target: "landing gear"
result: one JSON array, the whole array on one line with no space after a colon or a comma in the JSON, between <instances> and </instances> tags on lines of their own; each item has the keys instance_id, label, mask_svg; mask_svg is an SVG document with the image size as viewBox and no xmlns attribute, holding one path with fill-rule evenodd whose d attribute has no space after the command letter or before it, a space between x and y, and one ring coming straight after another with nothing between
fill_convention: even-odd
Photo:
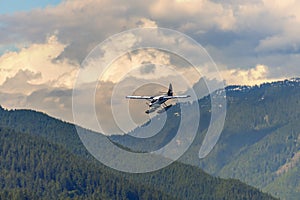
<instances>
[{"instance_id":1,"label":"landing gear","mask_svg":"<svg viewBox=\"0 0 300 200\"><path fill-rule=\"evenodd\" d=\"M163 103L163 109L167 110L168 109L172 106L172 104L168 105L165 103Z\"/></svg>"}]
</instances>

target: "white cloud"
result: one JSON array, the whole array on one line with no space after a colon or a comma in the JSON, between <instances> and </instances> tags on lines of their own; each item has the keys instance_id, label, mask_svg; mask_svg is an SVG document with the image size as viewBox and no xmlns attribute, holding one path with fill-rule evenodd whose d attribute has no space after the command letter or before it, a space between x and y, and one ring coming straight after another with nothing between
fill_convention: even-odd
<instances>
[{"instance_id":1,"label":"white cloud","mask_svg":"<svg viewBox=\"0 0 300 200\"><path fill-rule=\"evenodd\" d=\"M1 72L0 81L0 85L4 84L8 81L12 82L12 79L15 79L15 82L31 84L32 86L45 84L52 87L64 87L71 88L73 85L72 79L74 79L74 74L78 69L78 65L75 66L66 60L60 61L55 61L55 59L64 49L66 45L59 43L55 35L49 37L45 43L33 44L26 48L22 48L19 52L10 52L6 53L0 57L0 66ZM11 92L16 91L22 91L22 85L15 85L15 88L11 88ZM34 90L34 86L32 91Z\"/></svg>"},{"instance_id":2,"label":"white cloud","mask_svg":"<svg viewBox=\"0 0 300 200\"><path fill-rule=\"evenodd\" d=\"M64 50L67 45L60 43L55 35L53 35L48 37L44 43L38 43L32 44L25 48L20 49L18 52L8 52L0 56L0 101L2 106L9 108L27 108L39 110L65 120L72 121L71 102L71 95L70 91L73 87L74 81L80 66L70 62L66 59L58 61L55 58Z\"/></svg>"},{"instance_id":3,"label":"white cloud","mask_svg":"<svg viewBox=\"0 0 300 200\"><path fill-rule=\"evenodd\" d=\"M234 52L246 52L251 56L258 53L281 52L299 52L300 47L299 34L300 16L299 12L300 6L299 1L292 0L284 1L259 0L245 1L221 1L197 0L185 1L157 0L153 1L147 0L142 2L130 1L99 1L89 0L85 1L74 0L61 2L58 6L42 9L37 9L27 13L19 13L2 17L4 28L0 30L0 43L6 45L29 41L42 43L44 37L57 31L57 36L64 44L69 44L61 54L59 58L66 58L81 62L93 47L111 35L127 29L138 27L154 27L158 26L170 28L182 31L198 39L223 50L224 57L230 56L231 60L240 59L231 56ZM232 48L223 49L221 45L226 41ZM249 66L247 58L245 58L244 66ZM228 38L225 34L232 34L232 38ZM232 67L244 67L240 65ZM211 38L207 41L207 36ZM222 62L226 62L225 58Z\"/></svg>"},{"instance_id":4,"label":"white cloud","mask_svg":"<svg viewBox=\"0 0 300 200\"><path fill-rule=\"evenodd\" d=\"M281 77L271 78L270 75L269 67L264 65L259 64L254 67L246 70L244 69L232 69L220 71L220 72L222 76L226 82L227 85L249 85L253 86L254 85L258 85L265 82L270 82L275 81L279 79L283 79L287 77Z\"/></svg>"},{"instance_id":5,"label":"white cloud","mask_svg":"<svg viewBox=\"0 0 300 200\"><path fill-rule=\"evenodd\" d=\"M164 27L184 32L203 44L208 50L219 65L230 69L219 69L227 84L241 84L251 85L293 76L299 76L300 28L300 2L295 0L279 1L264 0L244 1L227 0L223 1L195 0L181 0L175 1L167 0L125 1L109 0L95 1L67 0L56 6L8 15L1 15L0 44L1 52L5 52L0 57L0 94L1 104L10 107L24 107L42 110L56 116L71 120L71 90L79 68L79 64L95 46L112 35L131 28L140 27ZM130 77L145 78L152 80L167 76L173 81L177 77L170 77L171 71L167 68L161 68L158 64L173 67L172 59L162 52L153 50L150 52L128 53L114 62L102 77L102 81L107 81L107 90L129 72ZM105 56L106 61L110 61L124 49L133 46L139 39L130 34L105 49L114 48L115 54ZM184 65L176 68L177 72L193 82L199 77L194 69ZM216 77L208 65L201 70L203 76ZM152 64L156 67L150 69L150 73L142 73L138 67ZM187 46L182 45L181 48L187 51L192 55L194 51ZM95 70L85 78L90 79L92 75L98 77ZM161 41L167 44L171 41ZM9 46L7 51L2 49ZM99 101L108 101L100 98ZM181 89L179 84L176 88Z\"/></svg>"},{"instance_id":6,"label":"white cloud","mask_svg":"<svg viewBox=\"0 0 300 200\"><path fill-rule=\"evenodd\" d=\"M152 27L161 26L175 29L189 33L196 34L200 32L206 32L212 29L218 29L220 32L225 31L231 31L241 34L251 31L254 37L261 35L259 39L262 43L258 49L263 51L264 47L264 40L271 42L270 38L284 37L283 42L291 42L297 40L299 34L295 32L299 26L300 20L300 15L299 13L300 5L299 1L294 0L280 1L263 0L249 1L215 1L203 0L183 1L159 0L142 2L130 1L99 1L89 0L85 1L75 0L63 2L57 6L34 10L28 13L23 12L7 16L2 16L4 27L0 33L1 39L1 43L15 42L15 34L7 35L7 33L14 33L19 34L17 38L21 38L35 42L41 42L46 35L58 31L59 38L64 42L73 45L78 45L75 52L68 51L63 54L73 58L81 56L79 53L86 55L95 43L99 42L112 34L131 28L140 26L147 27ZM290 37L293 36L291 41L285 39Z\"/></svg>"},{"instance_id":7,"label":"white cloud","mask_svg":"<svg viewBox=\"0 0 300 200\"><path fill-rule=\"evenodd\" d=\"M239 5L236 9L235 13L237 21L235 31L252 31L254 37L256 33L261 35L259 39L257 47L255 49L257 53L266 52L276 52L285 51L299 52L300 48L300 43L299 36L300 32L298 27L300 26L300 15L299 11L300 7L300 2L293 0L282 1L278 0L273 1L271 0L262 0L261 2Z\"/></svg>"},{"instance_id":8,"label":"white cloud","mask_svg":"<svg viewBox=\"0 0 300 200\"><path fill-rule=\"evenodd\" d=\"M171 65L170 60L170 56L165 52L159 50L153 49L145 49L143 50L137 50L133 52L129 52L125 55L119 58L109 66L109 68L102 77L102 80L105 81L119 82L123 78L130 75L133 76L146 79L150 79L159 78L163 76L167 76L171 72L166 68ZM158 66L152 73L140 73L141 67L151 63ZM158 67L159 66L165 66L163 67Z\"/></svg>"},{"instance_id":9,"label":"white cloud","mask_svg":"<svg viewBox=\"0 0 300 200\"><path fill-rule=\"evenodd\" d=\"M155 16L158 21L166 21L171 24L176 24L177 27L184 31L188 28L195 28L199 30L208 28L217 27L223 30L231 29L235 22L232 10L227 9L220 4L215 3L211 1L205 0L183 1L161 0L156 0L150 7L150 12L151 16Z\"/></svg>"},{"instance_id":10,"label":"white cloud","mask_svg":"<svg viewBox=\"0 0 300 200\"><path fill-rule=\"evenodd\" d=\"M145 28L149 28L158 27L155 21L145 18L141 18L137 23L138 27Z\"/></svg>"},{"instance_id":11,"label":"white cloud","mask_svg":"<svg viewBox=\"0 0 300 200\"><path fill-rule=\"evenodd\" d=\"M20 69L13 77L7 77L5 81L0 87L0 91L3 92L12 94L13 93L25 94L28 95L33 91L41 87L41 85L38 85L30 84L30 81L41 78L41 73L35 73L27 69L25 70Z\"/></svg>"}]
</instances>

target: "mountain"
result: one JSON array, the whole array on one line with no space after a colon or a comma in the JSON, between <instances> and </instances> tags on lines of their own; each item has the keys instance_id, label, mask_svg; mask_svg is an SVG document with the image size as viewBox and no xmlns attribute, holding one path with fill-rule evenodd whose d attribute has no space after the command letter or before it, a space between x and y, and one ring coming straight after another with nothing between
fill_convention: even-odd
<instances>
[{"instance_id":1,"label":"mountain","mask_svg":"<svg viewBox=\"0 0 300 200\"><path fill-rule=\"evenodd\" d=\"M300 195L299 185L300 186L299 172L300 161L299 157L300 153L300 127L299 123L300 117L300 79L292 79L288 80L264 84L254 87L244 87L236 86L227 88L228 103L228 107L225 125L223 132L220 139L214 149L209 156L200 161L201 168L210 173L219 176L227 178L236 178L251 185L256 186L263 190L283 199L298 199Z\"/></svg>"},{"instance_id":2,"label":"mountain","mask_svg":"<svg viewBox=\"0 0 300 200\"><path fill-rule=\"evenodd\" d=\"M0 128L0 159L1 157L0 169L1 173L0 178L1 187L0 196L1 199L137 199L141 198L146 199L173 199L173 197L167 195L160 191L156 190L152 187L148 187L141 184L137 185L122 177L118 176L107 169L99 167L94 163L78 157L67 151L59 145L51 143L40 137L34 136L29 134L16 132L9 129Z\"/></svg>"},{"instance_id":3,"label":"mountain","mask_svg":"<svg viewBox=\"0 0 300 200\"><path fill-rule=\"evenodd\" d=\"M231 178L238 179L246 183L259 188L266 192L283 199L299 199L300 193L300 122L300 78L292 79L270 83L266 83L256 86L230 86L226 87L227 110L224 128L216 145L208 156L200 160L198 157L198 153L210 122L211 98L214 94L204 97L198 101L201 113L198 131L193 143L189 149L179 161L199 167L210 174L224 178ZM137 151L143 151L146 149L158 148L161 141L153 137L150 140L150 146L145 145L148 139L134 139L127 135L123 136L112 136L112 140L127 148ZM168 121L158 135L162 136L168 140L161 144L165 144L174 137L173 127L180 122L175 120L175 113L180 113L178 106L173 106L168 114L172 120ZM196 116L191 112L189 118L192 119ZM139 132L141 128L138 128L131 133L135 135L134 131Z\"/></svg>"},{"instance_id":4,"label":"mountain","mask_svg":"<svg viewBox=\"0 0 300 200\"><path fill-rule=\"evenodd\" d=\"M275 199L269 195L262 193L258 190L239 181L232 179L226 180L219 178L212 177L196 167L176 162L165 168L154 172L141 174L131 174L119 172L105 166L94 159L86 150L82 144L78 136L74 125L53 118L39 112L28 110L6 110L0 107L0 135L1 139L0 152L1 159L0 174L0 185L1 189L0 194L0 199Z\"/></svg>"}]
</instances>

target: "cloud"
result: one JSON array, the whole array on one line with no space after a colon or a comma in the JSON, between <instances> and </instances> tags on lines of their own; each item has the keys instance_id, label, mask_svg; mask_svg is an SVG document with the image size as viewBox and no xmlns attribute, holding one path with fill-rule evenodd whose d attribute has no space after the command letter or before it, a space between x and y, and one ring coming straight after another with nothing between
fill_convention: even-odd
<instances>
[{"instance_id":1,"label":"cloud","mask_svg":"<svg viewBox=\"0 0 300 200\"><path fill-rule=\"evenodd\" d=\"M300 5L299 1L290 0L286 1L280 1L262 0L261 2L245 4L238 7L235 13L236 13L237 22L236 25L235 30L244 32L247 31L252 31L253 36L258 36L258 44L255 49L256 52L263 53L278 52L299 51L299 47L300 43L298 35L299 35L299 29L297 28L300 24L300 15L299 13Z\"/></svg>"},{"instance_id":2,"label":"cloud","mask_svg":"<svg viewBox=\"0 0 300 200\"><path fill-rule=\"evenodd\" d=\"M44 38L55 33L60 42L67 45L57 58L58 60L66 58L70 61L78 63L82 62L85 57L97 44L113 34L136 27L165 27L184 32L206 46L212 55L231 68L248 68L256 63L252 61L258 54L281 53L299 53L299 15L300 3L294 0L282 1L261 0L241 1L234 1L230 0L222 1L216 0L212 1L206 0L181 1L161 0L137 2L132 0L126 1L95 1L91 0L83 1L76 0L72 1L63 1L61 4L43 9L36 9L30 12L23 12L1 16L2 22L2 27L0 31L0 43L4 46L21 43L42 43ZM266 64L272 68L273 64L260 62Z\"/></svg>"},{"instance_id":3,"label":"cloud","mask_svg":"<svg viewBox=\"0 0 300 200\"><path fill-rule=\"evenodd\" d=\"M1 15L3 27L0 32L0 41L2 44L9 43L20 43L24 41L30 41L34 43L39 43L43 41L43 39L49 35L56 33L59 40L66 44L69 44L61 54L60 58L68 57L71 60L81 62L91 49L100 42L112 34L137 26L137 24L144 26L154 26L155 22L142 16L142 14L145 9L142 3L130 1L123 2L106 0L102 1L87 0L87 1L74 0L70 1L64 1L60 4L54 7L48 7L44 9L36 9L29 12L20 12L13 15ZM128 18L124 16L130 16Z\"/></svg>"},{"instance_id":4,"label":"cloud","mask_svg":"<svg viewBox=\"0 0 300 200\"><path fill-rule=\"evenodd\" d=\"M273 52L292 53L299 53L300 51L300 40L299 38L300 30L298 30L292 33L286 33L280 34L265 38L266 39L261 40L259 44L256 48L255 50L258 52Z\"/></svg>"},{"instance_id":5,"label":"cloud","mask_svg":"<svg viewBox=\"0 0 300 200\"><path fill-rule=\"evenodd\" d=\"M211 1L206 0L192 1L182 1L162 0L158 0L153 2L150 6L150 10L151 16L155 16L155 18L159 21L165 22L174 25L176 24L177 28L182 31L186 31L193 28L195 32L202 29L207 30L208 28L217 27L220 29L225 30L231 29L235 22L232 10L227 9L220 4L215 3Z\"/></svg>"},{"instance_id":6,"label":"cloud","mask_svg":"<svg viewBox=\"0 0 300 200\"><path fill-rule=\"evenodd\" d=\"M136 23L138 27L143 28L149 28L158 27L155 21L145 18L141 18L138 22L137 20L137 23Z\"/></svg>"},{"instance_id":7,"label":"cloud","mask_svg":"<svg viewBox=\"0 0 300 200\"><path fill-rule=\"evenodd\" d=\"M66 45L62 44L57 41L57 37L54 35L49 37L48 36L46 43L40 43L32 44L28 47L24 48L17 52L8 52L4 54L0 57L0 66L1 72L0 81L0 85L4 84L8 81L12 82L12 79L19 80L21 84L25 82L32 85L49 84L58 87L67 87L69 88L73 86L72 78L73 80L72 74L74 74L76 69L78 71L78 65L71 64L68 60L58 61L53 60L62 52L63 52ZM22 85L16 85L16 90L22 90ZM69 78L65 76L68 74Z\"/></svg>"},{"instance_id":8,"label":"cloud","mask_svg":"<svg viewBox=\"0 0 300 200\"><path fill-rule=\"evenodd\" d=\"M154 64L150 63L141 63L144 64L144 65L145 66L141 67L140 72L141 74L145 74L154 73L155 71L156 66Z\"/></svg>"},{"instance_id":9,"label":"cloud","mask_svg":"<svg viewBox=\"0 0 300 200\"><path fill-rule=\"evenodd\" d=\"M53 35L48 37L44 43L35 43L23 48L16 52L8 52L0 56L0 104L5 107L10 108L27 108L34 109L45 112L53 116L69 121L73 121L71 109L71 93L76 75L80 66L70 62L66 59L59 61L54 59L64 50L67 45L60 43L55 35Z\"/></svg>"},{"instance_id":10,"label":"cloud","mask_svg":"<svg viewBox=\"0 0 300 200\"><path fill-rule=\"evenodd\" d=\"M16 93L29 94L40 87L40 85L38 85L30 84L30 81L41 78L41 73L35 73L27 69L25 70L20 69L13 77L7 77L4 83L0 86L0 90L1 92L10 93Z\"/></svg>"},{"instance_id":11,"label":"cloud","mask_svg":"<svg viewBox=\"0 0 300 200\"><path fill-rule=\"evenodd\" d=\"M130 0L128 1L95 1L91 0L83 1L76 0L72 1L65 1L54 7L48 7L44 9L37 9L30 12L22 12L11 15L7 15L1 16L5 28L0 30L0 42L4 44L11 43L21 43L25 41L30 41L34 43L40 43L47 36L55 33L62 43L69 44L58 58L66 58L81 62L91 49L100 42L111 35L127 29L138 27L154 27L161 26L189 32L192 31L206 30L213 27L217 27L223 30L229 29L234 23L234 17L231 10L226 8L221 5L206 0L202 1L176 2L178 1L162 1L158 0L154 1L138 2ZM8 35L7 33L13 33Z\"/></svg>"},{"instance_id":12,"label":"cloud","mask_svg":"<svg viewBox=\"0 0 300 200\"><path fill-rule=\"evenodd\" d=\"M140 1L94 0L67 0L56 6L47 7L43 9L35 9L29 12L21 12L8 15L1 15L0 32L0 104L11 108L22 107L41 110L67 120L72 120L71 111L71 92L81 63L91 50L97 45L112 35L131 28L142 27L164 27L183 32L204 46L218 65L221 73L227 84L240 84L251 85L300 75L299 67L300 41L299 37L300 15L300 3L295 0L282 1L260 0L242 1L224 0L193 0L189 1L153 0ZM136 85L143 84L145 80L157 81L164 78L169 82L177 82L179 75L187 78L191 83L195 83L199 77L199 73L188 64L177 57L155 49L148 49L141 51L129 52L112 62L108 69L100 79L103 94L111 94L111 89L121 80L128 88L131 83ZM125 49L134 45L139 40L133 35L127 34L113 45L102 50L105 59L110 62ZM215 76L210 65L201 65L201 74L212 81ZM108 112L111 101L100 96L96 97L103 113ZM187 51L191 56L197 57L194 50L188 46L181 45L180 49ZM98 77L96 69L85 77L87 80L94 76ZM184 86L174 84L176 90L186 90ZM105 54L110 47L117 54ZM148 43L155 44L155 38L151 35ZM111 124L111 118L107 117L105 123ZM125 90L118 95L126 95ZM166 40L161 42L167 43L171 41Z\"/></svg>"},{"instance_id":13,"label":"cloud","mask_svg":"<svg viewBox=\"0 0 300 200\"><path fill-rule=\"evenodd\" d=\"M106 81L119 82L123 78L130 75L138 77L142 77L145 79L158 78L163 76L168 73L170 73L170 69L166 67L171 65L170 60L170 55L164 51L148 48L150 49L144 49L136 50L132 52L128 52L124 55L118 58L112 63L108 67L104 74L102 74L101 80Z\"/></svg>"},{"instance_id":14,"label":"cloud","mask_svg":"<svg viewBox=\"0 0 300 200\"><path fill-rule=\"evenodd\" d=\"M254 67L247 70L243 69L232 69L220 71L220 72L222 76L226 82L227 85L249 85L253 86L254 85L258 85L265 82L270 82L275 81L279 79L283 79L287 77L281 77L271 78L270 75L269 67L259 64Z\"/></svg>"}]
</instances>

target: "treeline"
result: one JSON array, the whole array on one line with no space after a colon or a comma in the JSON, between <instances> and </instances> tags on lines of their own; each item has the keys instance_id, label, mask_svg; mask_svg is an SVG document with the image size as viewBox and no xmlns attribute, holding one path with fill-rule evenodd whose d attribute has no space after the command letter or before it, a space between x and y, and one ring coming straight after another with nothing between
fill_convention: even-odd
<instances>
[{"instance_id":1,"label":"treeline","mask_svg":"<svg viewBox=\"0 0 300 200\"><path fill-rule=\"evenodd\" d=\"M114 171L99 164L76 156L65 150L60 146L46 141L42 138L24 133L17 133L8 129L0 128L0 156L1 162L0 167L1 171L0 180L1 188L0 197L3 199L184 199L273 199L272 197L262 193L258 190L244 184L236 180L223 180L219 178L214 178L203 172L197 168L185 165L179 163L175 163L165 169L150 173L142 174L126 174Z\"/></svg>"},{"instance_id":2,"label":"treeline","mask_svg":"<svg viewBox=\"0 0 300 200\"><path fill-rule=\"evenodd\" d=\"M299 133L300 126L299 122L300 118L300 82L298 78L298 81L284 81L273 83L267 83L260 86L253 87L240 90L239 86L232 86L228 88L227 97L228 102L227 113L224 130L217 144L209 156L201 160L200 166L207 171L218 176L235 178L254 186L262 189L284 199L298 199L300 194L299 190L300 180L298 177L300 166L299 162L294 163L287 173L277 173L280 167L290 162L295 154L300 151L300 131Z\"/></svg>"},{"instance_id":3,"label":"treeline","mask_svg":"<svg viewBox=\"0 0 300 200\"><path fill-rule=\"evenodd\" d=\"M23 133L17 133L8 129L0 128L0 167L1 171L0 176L0 187L1 191L0 195L1 199L95 199L174 199L169 197L161 192L145 186L142 184L134 184L127 180L123 177L114 175L110 169L100 167L96 164L75 156L58 145L49 143L42 138Z\"/></svg>"},{"instance_id":4,"label":"treeline","mask_svg":"<svg viewBox=\"0 0 300 200\"><path fill-rule=\"evenodd\" d=\"M24 110L10 111L0 108L0 150L1 162L0 171L1 175L0 180L0 198L5 199L117 199L204 199L273 199L273 197L245 184L233 179L228 180L212 177L196 167L191 166L176 162L164 169L149 173L141 174L130 174L118 172L104 166L90 156L82 144L78 136L74 125L57 120L39 112ZM173 138L174 123L171 127L165 127L166 132L163 136L164 141L157 143L157 147ZM210 121L204 118L204 126Z\"/></svg>"}]
</instances>

